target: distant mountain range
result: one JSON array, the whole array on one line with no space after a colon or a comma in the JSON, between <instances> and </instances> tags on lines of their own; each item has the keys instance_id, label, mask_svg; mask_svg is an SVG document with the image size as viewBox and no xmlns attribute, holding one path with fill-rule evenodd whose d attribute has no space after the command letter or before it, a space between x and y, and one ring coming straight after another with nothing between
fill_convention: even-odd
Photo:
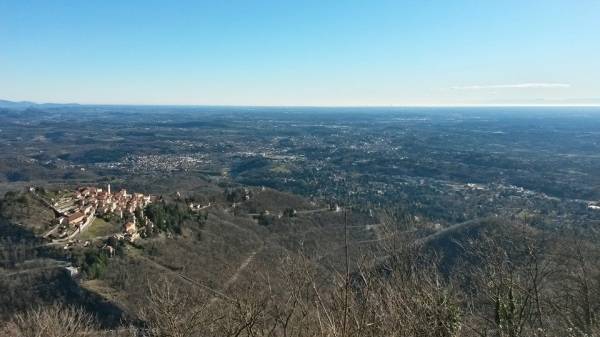
<instances>
[{"instance_id":1,"label":"distant mountain range","mask_svg":"<svg viewBox=\"0 0 600 337\"><path fill-rule=\"evenodd\" d=\"M38 103L27 101L20 101L18 102L6 100L0 100L0 108L11 109L18 109L20 110L29 108L40 107L52 107L73 106L77 106L80 104L72 103Z\"/></svg>"},{"instance_id":2,"label":"distant mountain range","mask_svg":"<svg viewBox=\"0 0 600 337\"><path fill-rule=\"evenodd\" d=\"M0 108L26 108L37 105L36 103L26 101L16 102L4 100L0 100Z\"/></svg>"}]
</instances>

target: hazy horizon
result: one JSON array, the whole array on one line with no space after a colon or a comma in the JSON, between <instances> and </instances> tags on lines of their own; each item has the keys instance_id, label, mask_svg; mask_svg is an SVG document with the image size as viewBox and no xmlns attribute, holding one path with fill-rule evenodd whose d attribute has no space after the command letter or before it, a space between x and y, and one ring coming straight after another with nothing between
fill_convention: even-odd
<instances>
[{"instance_id":1,"label":"hazy horizon","mask_svg":"<svg viewBox=\"0 0 600 337\"><path fill-rule=\"evenodd\" d=\"M435 104L394 105L253 105L231 104L162 104L158 103L154 104L136 103L84 103L72 101L56 102L58 101L48 102L42 102L30 100L11 100L0 98L0 103L7 102L18 104L49 105L70 105L93 106L120 106L143 107L221 107L276 108L479 108L477 107L486 108L541 108L545 107L552 108L574 108L581 107L600 108L600 103L596 104L497 104L459 104L451 105L441 104L433 105Z\"/></svg>"}]
</instances>

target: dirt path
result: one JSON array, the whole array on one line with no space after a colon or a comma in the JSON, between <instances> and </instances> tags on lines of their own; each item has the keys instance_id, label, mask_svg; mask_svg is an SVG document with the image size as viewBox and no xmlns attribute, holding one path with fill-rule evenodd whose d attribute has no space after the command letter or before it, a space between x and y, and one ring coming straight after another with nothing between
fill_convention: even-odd
<instances>
[{"instance_id":1,"label":"dirt path","mask_svg":"<svg viewBox=\"0 0 600 337\"><path fill-rule=\"evenodd\" d=\"M39 266L13 271L7 272L3 274L0 273L0 276L10 277L18 275L47 270L50 270L64 268L72 266L70 263L63 261L51 259L48 259L44 261L47 265Z\"/></svg>"},{"instance_id":2,"label":"dirt path","mask_svg":"<svg viewBox=\"0 0 600 337\"><path fill-rule=\"evenodd\" d=\"M140 254L133 254L129 256L139 259L143 260L163 271L179 278L183 280L187 283L206 290L215 295L215 297L223 297L230 300L232 299L221 292L201 283L182 274L174 271L167 267L147 257Z\"/></svg>"},{"instance_id":3,"label":"dirt path","mask_svg":"<svg viewBox=\"0 0 600 337\"><path fill-rule=\"evenodd\" d=\"M469 226L478 224L483 220L480 218L468 220L461 223L455 224L445 228L430 235L415 241L412 245L418 246L422 246L444 236L444 235L448 235L461 230Z\"/></svg>"},{"instance_id":4,"label":"dirt path","mask_svg":"<svg viewBox=\"0 0 600 337\"><path fill-rule=\"evenodd\" d=\"M332 211L329 207L325 207L325 208L312 209L308 210L300 210L296 211L296 216L303 215L307 215L325 212L338 213L342 211ZM262 214L260 213L248 213L245 215L250 216L258 216Z\"/></svg>"},{"instance_id":5,"label":"dirt path","mask_svg":"<svg viewBox=\"0 0 600 337\"><path fill-rule=\"evenodd\" d=\"M233 274L224 284L221 290L217 290L203 284L183 274L176 272L165 266L147 257L140 254L135 254L135 258L141 259L151 264L157 268L163 271L178 277L189 284L196 286L211 292L214 296L210 299L209 304L216 302L220 298L224 298L229 300L233 300L223 293L238 280L242 273L252 262L257 254L262 250L264 246L261 246L249 254L247 258L243 261Z\"/></svg>"},{"instance_id":6,"label":"dirt path","mask_svg":"<svg viewBox=\"0 0 600 337\"><path fill-rule=\"evenodd\" d=\"M241 274L251 263L254 259L258 252L259 252L263 249L264 245L261 246L261 247L251 252L248 256L240 265L232 276L225 282L221 292L225 292L228 288L238 280ZM219 299L219 296L213 296L209 302L209 306L215 302Z\"/></svg>"},{"instance_id":7,"label":"dirt path","mask_svg":"<svg viewBox=\"0 0 600 337\"><path fill-rule=\"evenodd\" d=\"M262 250L262 247L258 249L250 253L250 254L242 263L238 268L231 278L226 281L224 285L223 290L225 290L230 287L233 283L237 281L237 280L241 274L248 266L254 259L259 250Z\"/></svg>"}]
</instances>

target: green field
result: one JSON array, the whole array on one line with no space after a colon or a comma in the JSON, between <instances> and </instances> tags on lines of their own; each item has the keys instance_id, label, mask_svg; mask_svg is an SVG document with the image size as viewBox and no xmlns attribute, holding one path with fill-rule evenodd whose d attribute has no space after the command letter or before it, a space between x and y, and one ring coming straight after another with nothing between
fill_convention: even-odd
<instances>
[{"instance_id":1,"label":"green field","mask_svg":"<svg viewBox=\"0 0 600 337\"><path fill-rule=\"evenodd\" d=\"M113 223L107 222L100 218L96 218L92 224L83 232L79 238L82 240L90 240L94 238L108 235L120 232L119 226Z\"/></svg>"}]
</instances>

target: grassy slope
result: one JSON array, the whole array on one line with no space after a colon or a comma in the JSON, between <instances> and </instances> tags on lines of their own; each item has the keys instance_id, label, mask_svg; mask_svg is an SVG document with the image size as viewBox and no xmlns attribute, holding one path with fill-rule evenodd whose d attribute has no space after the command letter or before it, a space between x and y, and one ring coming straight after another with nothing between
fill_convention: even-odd
<instances>
[{"instance_id":1,"label":"grassy slope","mask_svg":"<svg viewBox=\"0 0 600 337\"><path fill-rule=\"evenodd\" d=\"M31 196L31 194L24 192L20 192L13 195L6 195L4 199L1 200L0 207L0 216L12 223L20 225L36 234L41 234L49 228L50 222L54 219L54 215L53 211L46 207L39 201Z\"/></svg>"}]
</instances>

